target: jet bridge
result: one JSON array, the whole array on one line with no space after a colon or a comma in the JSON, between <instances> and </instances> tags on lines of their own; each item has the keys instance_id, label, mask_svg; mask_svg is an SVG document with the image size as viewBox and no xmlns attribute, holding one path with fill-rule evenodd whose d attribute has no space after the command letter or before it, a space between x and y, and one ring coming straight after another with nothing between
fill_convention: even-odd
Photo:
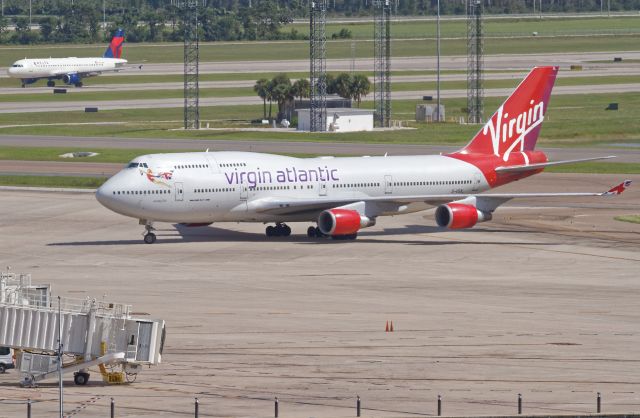
<instances>
[{"instance_id":1,"label":"jet bridge","mask_svg":"<svg viewBox=\"0 0 640 418\"><path fill-rule=\"evenodd\" d=\"M160 364L165 332L164 320L132 317L130 305L106 302L88 298L82 299L60 298L60 308L57 300L51 301L50 286L32 285L30 275L2 273L0 277L0 346L12 347L17 353L17 369L21 372L24 385L33 385L40 380L57 376L58 362L59 334L62 342L61 353L63 374L73 372L75 384L87 384L89 377L88 368L98 365L105 383L121 383L134 381L142 366Z\"/></svg>"}]
</instances>

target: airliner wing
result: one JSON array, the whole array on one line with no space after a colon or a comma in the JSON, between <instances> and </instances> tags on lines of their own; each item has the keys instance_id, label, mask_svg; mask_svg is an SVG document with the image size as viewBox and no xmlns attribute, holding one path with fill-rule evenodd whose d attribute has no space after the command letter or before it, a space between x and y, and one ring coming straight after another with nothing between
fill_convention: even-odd
<instances>
[{"instance_id":1,"label":"airliner wing","mask_svg":"<svg viewBox=\"0 0 640 418\"><path fill-rule=\"evenodd\" d=\"M344 198L327 198L319 197L315 199L296 199L271 197L255 199L248 202L248 209L261 213L266 213L284 215L290 215L317 212L359 202L365 202L395 204L399 206L412 203L424 203L433 206L456 201L463 201L485 211L492 212L500 205L512 199L521 198L587 197L620 195L631 184L631 180L627 180L604 192L551 193L490 194L453 194L431 195L407 195L403 196L395 195L369 197L365 196Z\"/></svg>"},{"instance_id":2,"label":"airliner wing","mask_svg":"<svg viewBox=\"0 0 640 418\"><path fill-rule=\"evenodd\" d=\"M615 156L604 156L602 157L597 157L581 159L569 160L558 161L539 163L524 165L508 166L498 167L494 170L499 174L505 173L522 172L537 170L551 166L584 162L589 161L608 159L615 158Z\"/></svg>"}]
</instances>

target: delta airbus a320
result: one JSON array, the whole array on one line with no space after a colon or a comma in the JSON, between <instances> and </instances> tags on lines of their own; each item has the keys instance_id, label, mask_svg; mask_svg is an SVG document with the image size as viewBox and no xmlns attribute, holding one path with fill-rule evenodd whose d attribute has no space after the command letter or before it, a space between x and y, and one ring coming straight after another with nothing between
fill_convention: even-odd
<instances>
[{"instance_id":1,"label":"delta airbus a320","mask_svg":"<svg viewBox=\"0 0 640 418\"><path fill-rule=\"evenodd\" d=\"M312 222L306 233L311 237L327 236L337 239L355 239L359 230L374 225L379 217L419 211L436 206L435 219L439 226L456 229L473 227L478 222L489 221L498 206L514 198L585 196L607 196L621 194L630 183L626 181L605 192L583 193L481 194L487 190L539 173L548 166L596 159L548 162L544 152L534 150L559 67L535 67L469 143L459 151L438 156L392 156L345 158L324 157L303 159L269 154L238 152L205 152L144 155L135 159L98 189L95 196L102 205L120 214L138 219L145 226L144 243L156 242L153 222L167 222L198 226L230 221L274 223L266 228L267 236L288 236L292 232L286 222Z\"/></svg>"},{"instance_id":2,"label":"delta airbus a320","mask_svg":"<svg viewBox=\"0 0 640 418\"><path fill-rule=\"evenodd\" d=\"M124 39L124 33L123 29L118 29L102 57L77 58L79 57L22 59L14 62L7 72L9 77L21 79L22 87L42 79L47 79L47 87L55 87L55 80L62 80L66 85L83 86L82 78L100 75L104 72L120 71L128 61L121 58Z\"/></svg>"}]
</instances>

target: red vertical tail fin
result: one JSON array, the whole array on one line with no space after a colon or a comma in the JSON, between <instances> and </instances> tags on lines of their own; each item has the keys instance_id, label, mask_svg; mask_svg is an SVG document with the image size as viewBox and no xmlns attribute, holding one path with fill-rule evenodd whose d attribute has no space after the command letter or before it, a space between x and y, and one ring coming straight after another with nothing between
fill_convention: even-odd
<instances>
[{"instance_id":1,"label":"red vertical tail fin","mask_svg":"<svg viewBox=\"0 0 640 418\"><path fill-rule=\"evenodd\" d=\"M543 67L535 67L525 78L514 91L491 117L484 126L460 152L464 154L480 154L500 156L506 162L512 152L533 151L544 119L552 88L556 78L559 67L555 66L547 66Z\"/></svg>"}]
</instances>

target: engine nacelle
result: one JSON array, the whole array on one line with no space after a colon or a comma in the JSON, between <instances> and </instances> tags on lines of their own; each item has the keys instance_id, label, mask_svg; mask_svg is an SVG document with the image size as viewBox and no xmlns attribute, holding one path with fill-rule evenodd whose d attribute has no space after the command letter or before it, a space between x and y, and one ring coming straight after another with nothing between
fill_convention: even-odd
<instances>
[{"instance_id":1,"label":"engine nacelle","mask_svg":"<svg viewBox=\"0 0 640 418\"><path fill-rule=\"evenodd\" d=\"M441 205L436 209L435 218L438 226L453 229L458 229L471 228L477 223L487 221L492 219L492 213L478 210L475 206L459 203L450 203L448 204Z\"/></svg>"},{"instance_id":2,"label":"engine nacelle","mask_svg":"<svg viewBox=\"0 0 640 418\"><path fill-rule=\"evenodd\" d=\"M318 227L323 234L333 236L351 235L356 233L359 229L375 225L375 219L371 219L362 215L358 212L354 210L337 208L335 209L325 210L319 215L318 222Z\"/></svg>"},{"instance_id":3,"label":"engine nacelle","mask_svg":"<svg viewBox=\"0 0 640 418\"><path fill-rule=\"evenodd\" d=\"M77 84L81 82L81 77L77 74L75 73L71 73L73 74L65 74L63 77L63 81L64 83L69 85L73 85Z\"/></svg>"}]
</instances>

